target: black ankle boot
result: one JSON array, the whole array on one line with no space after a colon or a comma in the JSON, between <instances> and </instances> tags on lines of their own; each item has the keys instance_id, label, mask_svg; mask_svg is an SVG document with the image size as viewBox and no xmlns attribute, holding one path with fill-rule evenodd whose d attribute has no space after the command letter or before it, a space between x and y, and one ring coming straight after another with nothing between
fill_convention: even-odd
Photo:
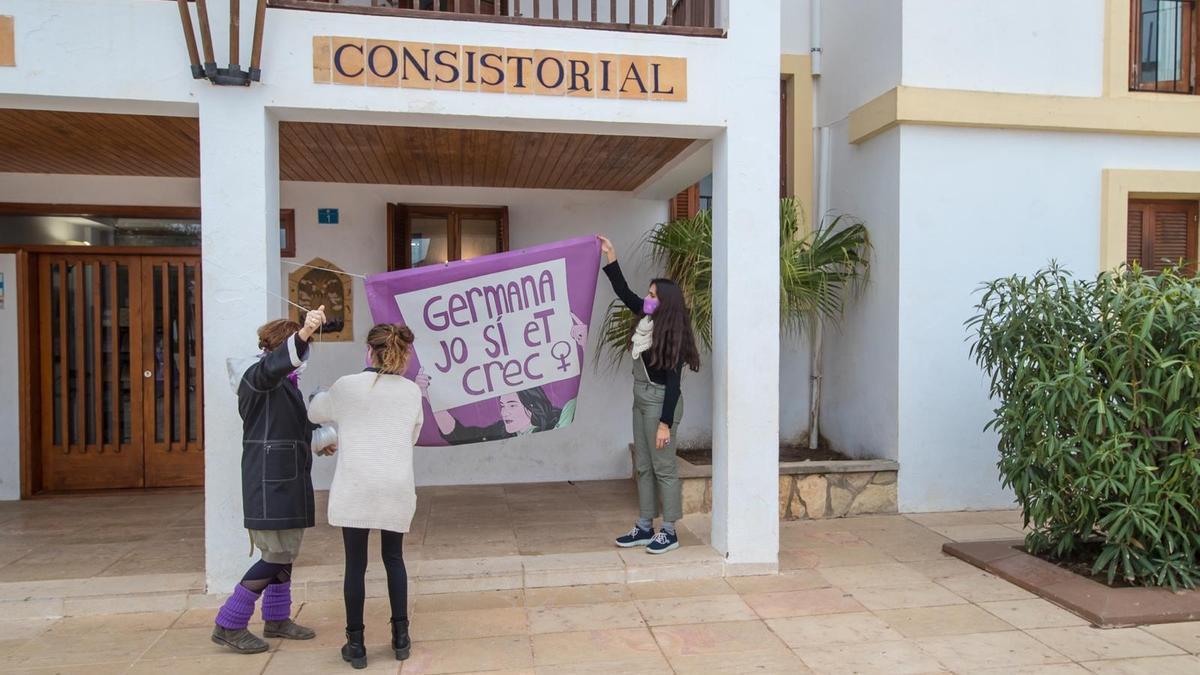
<instances>
[{"instance_id":1,"label":"black ankle boot","mask_svg":"<svg viewBox=\"0 0 1200 675\"><path fill-rule=\"evenodd\" d=\"M354 631L346 630L347 643L341 649L341 653L343 660L351 664L354 669L364 669L367 665L367 655L364 640L364 630L358 630Z\"/></svg>"},{"instance_id":2,"label":"black ankle boot","mask_svg":"<svg viewBox=\"0 0 1200 675\"><path fill-rule=\"evenodd\" d=\"M408 619L391 620L392 634L392 646L397 660L403 661L409 658L411 650L411 642L408 631L409 627L409 623Z\"/></svg>"}]
</instances>

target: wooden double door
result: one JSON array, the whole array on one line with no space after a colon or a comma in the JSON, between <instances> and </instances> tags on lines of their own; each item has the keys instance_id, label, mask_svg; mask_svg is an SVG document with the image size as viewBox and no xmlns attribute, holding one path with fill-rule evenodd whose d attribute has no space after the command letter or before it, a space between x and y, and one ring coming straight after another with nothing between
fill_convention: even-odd
<instances>
[{"instance_id":1,"label":"wooden double door","mask_svg":"<svg viewBox=\"0 0 1200 675\"><path fill-rule=\"evenodd\" d=\"M41 254L37 262L40 449L41 487L46 491L197 486L203 484L203 392L200 259L195 256Z\"/></svg>"}]
</instances>

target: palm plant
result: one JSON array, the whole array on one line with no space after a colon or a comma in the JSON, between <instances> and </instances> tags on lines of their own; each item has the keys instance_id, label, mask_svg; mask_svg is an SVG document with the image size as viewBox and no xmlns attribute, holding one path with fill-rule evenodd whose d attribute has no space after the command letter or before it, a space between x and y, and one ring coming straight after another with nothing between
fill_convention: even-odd
<instances>
[{"instance_id":1,"label":"palm plant","mask_svg":"<svg viewBox=\"0 0 1200 675\"><path fill-rule=\"evenodd\" d=\"M843 315L846 298L859 290L868 279L871 246L866 225L843 216L835 217L825 225L802 234L802 217L796 200L787 198L780 201L779 235L780 249L780 328L783 335L796 338L807 328L813 340L814 381L813 402L810 423L810 445L816 446L820 371L820 337L825 321L836 321ZM704 352L712 352L712 211L702 210L694 216L659 224L647 236L643 244L648 245L650 259L664 270L664 275L679 284L687 299L694 331ZM618 301L610 303L602 329L602 350L597 351L597 361L604 353L614 367L624 358L636 317Z\"/></svg>"}]
</instances>

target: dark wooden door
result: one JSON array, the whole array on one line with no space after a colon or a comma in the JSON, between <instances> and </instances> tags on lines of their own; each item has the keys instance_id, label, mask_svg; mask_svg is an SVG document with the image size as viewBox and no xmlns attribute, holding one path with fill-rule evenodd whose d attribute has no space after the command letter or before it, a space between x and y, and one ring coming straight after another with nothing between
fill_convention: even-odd
<instances>
[{"instance_id":1,"label":"dark wooden door","mask_svg":"<svg viewBox=\"0 0 1200 675\"><path fill-rule=\"evenodd\" d=\"M40 254L39 258L40 450L42 488L49 491L201 485L203 480L201 358L199 296L199 258L192 256L161 258L127 255Z\"/></svg>"}]
</instances>

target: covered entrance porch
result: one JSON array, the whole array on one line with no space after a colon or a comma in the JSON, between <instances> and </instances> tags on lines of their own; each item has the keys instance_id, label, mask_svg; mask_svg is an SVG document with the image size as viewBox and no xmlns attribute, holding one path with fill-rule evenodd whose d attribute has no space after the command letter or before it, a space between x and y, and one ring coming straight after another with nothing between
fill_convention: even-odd
<instances>
[{"instance_id":1,"label":"covered entrance porch","mask_svg":"<svg viewBox=\"0 0 1200 675\"><path fill-rule=\"evenodd\" d=\"M202 340L200 388L183 392L202 402L204 491L187 493L196 501L184 512L139 510L158 496L134 493L86 499L115 500L141 530L95 535L106 548L75 570L72 585L89 592L116 582L84 580L151 573L157 565L178 575L161 592L192 594L197 571L204 575L200 588L220 592L236 581L247 561L237 485L240 423L221 363L253 349L252 332L261 322L288 312L288 277L318 256L358 275L412 262L414 226L428 228L432 211L508 207L494 246L514 248L603 231L615 236L637 283L650 279L650 269L638 269L633 251L646 229L666 217L669 197L721 166L722 130L648 125L551 122L506 124L459 117L456 127L433 126L437 118L264 109L262 134L246 139L244 114L233 125L220 109L200 118L139 113L25 108L8 113L25 121L24 142L4 159L12 191L44 204L111 202L194 209L203 216L200 257L202 314L187 320ZM583 571L606 579L774 571L777 504L743 488L754 473L742 453L716 470L713 514L688 518L679 554L653 564L645 554L630 561L609 546L613 536L627 530L635 514L632 483L579 483L563 501L565 481L629 476L627 409L611 403L628 394L627 374L588 372L592 413L567 431L549 434L538 449L512 444L422 452L417 462L433 529L415 537L420 549L460 563L458 581L501 573L507 583L527 583L527 569L548 565L546 577L569 585ZM715 397L709 379L738 380L742 373L730 371L739 358L720 352L688 386L693 434L732 434L729 399ZM315 387L361 366L361 350L355 334L349 342L318 344L304 387ZM321 567L341 557L336 532L324 528L314 532L301 566ZM167 143L118 143L110 133L115 129L186 128ZM445 257L466 255L462 215L444 221ZM755 237L721 229L723 256L739 252ZM37 548L21 544L32 557L9 571L39 583ZM775 392L759 377L750 400L770 408ZM81 129L53 153L38 150L64 129ZM563 515L569 537L526 510ZM773 452L766 452L761 484L775 485ZM370 328L357 279L359 310L354 333ZM339 208L341 224L319 223L320 209ZM58 514L56 502L37 500L21 507ZM500 498L508 507L504 524L488 520ZM196 535L203 536L206 565L195 565ZM319 487L333 472L329 460L316 471ZM446 486L463 483L484 483L461 494ZM457 516L437 525L436 505ZM249 214L261 214L261 230L249 226ZM600 292L595 325L609 298ZM747 268L723 272L727 284ZM759 510L764 517L729 527ZM459 568L439 561L439 574ZM745 206L735 195L723 203ZM52 253L79 255L77 247ZM748 472L733 489L737 472Z\"/></svg>"}]
</instances>

